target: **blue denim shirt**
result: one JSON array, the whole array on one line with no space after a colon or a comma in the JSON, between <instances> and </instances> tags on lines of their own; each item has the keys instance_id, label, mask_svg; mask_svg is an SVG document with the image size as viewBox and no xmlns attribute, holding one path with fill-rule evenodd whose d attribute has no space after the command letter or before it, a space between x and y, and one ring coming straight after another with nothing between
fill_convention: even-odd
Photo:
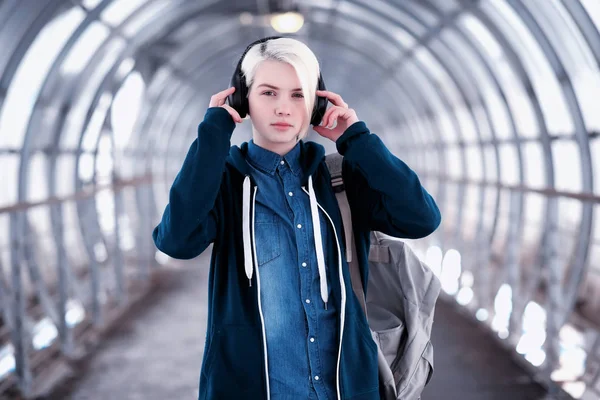
<instances>
[{"instance_id":1,"label":"blue denim shirt","mask_svg":"<svg viewBox=\"0 0 600 400\"><path fill-rule=\"evenodd\" d=\"M309 199L301 186L300 143L283 157L257 145L251 140L248 147L247 159L252 167L252 174L257 186L255 217L255 237L257 258L260 277L260 293L266 333L271 399L335 399L338 340L337 311L332 301L328 302L326 310L320 294L320 284ZM321 230L324 252L328 249L327 241L335 239L326 216L320 211ZM331 297L331 281L327 272L329 297Z\"/></svg>"}]
</instances>

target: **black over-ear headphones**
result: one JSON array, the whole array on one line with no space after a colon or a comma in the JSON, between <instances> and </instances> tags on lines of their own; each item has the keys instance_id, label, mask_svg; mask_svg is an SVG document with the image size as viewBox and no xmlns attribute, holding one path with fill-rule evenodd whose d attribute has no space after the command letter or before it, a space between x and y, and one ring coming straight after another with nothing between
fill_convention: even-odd
<instances>
[{"instance_id":1,"label":"black over-ear headphones","mask_svg":"<svg viewBox=\"0 0 600 400\"><path fill-rule=\"evenodd\" d=\"M254 45L261 44L261 51L265 50L267 41L274 39L283 38L280 36L270 36L258 40L250 44L242 54L232 77L230 87L233 86L237 89L228 96L229 105L237 111L241 118L245 118L249 111L247 95L248 95L248 88L245 79L241 70L241 65L244 58L247 53ZM327 109L327 98L316 95L315 103L312 114L310 124L318 127ZM319 76L317 90L327 90L320 73Z\"/></svg>"}]
</instances>

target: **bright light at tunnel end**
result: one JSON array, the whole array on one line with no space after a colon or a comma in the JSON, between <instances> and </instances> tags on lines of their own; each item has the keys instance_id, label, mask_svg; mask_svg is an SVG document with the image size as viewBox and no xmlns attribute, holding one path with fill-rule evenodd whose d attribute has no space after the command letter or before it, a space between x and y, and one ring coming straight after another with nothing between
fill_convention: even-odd
<instances>
[{"instance_id":1,"label":"bright light at tunnel end","mask_svg":"<svg viewBox=\"0 0 600 400\"><path fill-rule=\"evenodd\" d=\"M272 15L270 19L271 26L279 33L293 33L297 32L301 29L304 24L304 19L303 15L297 12L286 12Z\"/></svg>"}]
</instances>

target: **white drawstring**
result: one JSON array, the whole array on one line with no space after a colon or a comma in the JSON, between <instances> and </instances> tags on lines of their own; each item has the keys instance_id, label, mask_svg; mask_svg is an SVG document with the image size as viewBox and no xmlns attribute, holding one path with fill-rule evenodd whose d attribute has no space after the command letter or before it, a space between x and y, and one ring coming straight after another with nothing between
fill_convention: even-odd
<instances>
[{"instance_id":1,"label":"white drawstring","mask_svg":"<svg viewBox=\"0 0 600 400\"><path fill-rule=\"evenodd\" d=\"M328 297L328 287L326 273L325 260L323 248L319 215L319 210L312 182L312 176L309 176L308 186L309 188L308 194L309 196L315 246L320 282L320 289L321 297L324 303L325 309L327 309ZM245 272L251 287L251 282L253 274L252 243L250 233L251 216L250 211L250 195L251 185L249 176L245 177L243 185L243 240L244 250Z\"/></svg>"},{"instance_id":2,"label":"white drawstring","mask_svg":"<svg viewBox=\"0 0 600 400\"><path fill-rule=\"evenodd\" d=\"M250 234L250 180L249 176L246 176L243 185L243 241L244 249L245 271L249 281L250 287L253 274L252 248Z\"/></svg>"},{"instance_id":3,"label":"white drawstring","mask_svg":"<svg viewBox=\"0 0 600 400\"><path fill-rule=\"evenodd\" d=\"M328 290L326 274L325 263L322 241L319 215L319 211L312 181L312 176L309 176L308 184L309 190L310 205L313 225L313 233L315 244L320 282L320 290L322 299L325 305L325 309L327 309L328 297Z\"/></svg>"}]
</instances>

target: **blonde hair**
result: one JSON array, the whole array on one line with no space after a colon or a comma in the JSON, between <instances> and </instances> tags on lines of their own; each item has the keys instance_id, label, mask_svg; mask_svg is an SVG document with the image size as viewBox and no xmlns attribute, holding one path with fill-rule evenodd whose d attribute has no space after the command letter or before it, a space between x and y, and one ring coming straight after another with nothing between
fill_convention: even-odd
<instances>
[{"instance_id":1,"label":"blonde hair","mask_svg":"<svg viewBox=\"0 0 600 400\"><path fill-rule=\"evenodd\" d=\"M317 58L307 45L295 39L289 38L276 38L254 46L247 52L241 64L241 70L244 76L249 93L252 85L259 65L266 60L273 60L288 63L294 68L299 79L304 97L305 105L308 116L308 123L300 129L298 140L303 139L307 134L316 98L316 92L320 71L320 67Z\"/></svg>"}]
</instances>

